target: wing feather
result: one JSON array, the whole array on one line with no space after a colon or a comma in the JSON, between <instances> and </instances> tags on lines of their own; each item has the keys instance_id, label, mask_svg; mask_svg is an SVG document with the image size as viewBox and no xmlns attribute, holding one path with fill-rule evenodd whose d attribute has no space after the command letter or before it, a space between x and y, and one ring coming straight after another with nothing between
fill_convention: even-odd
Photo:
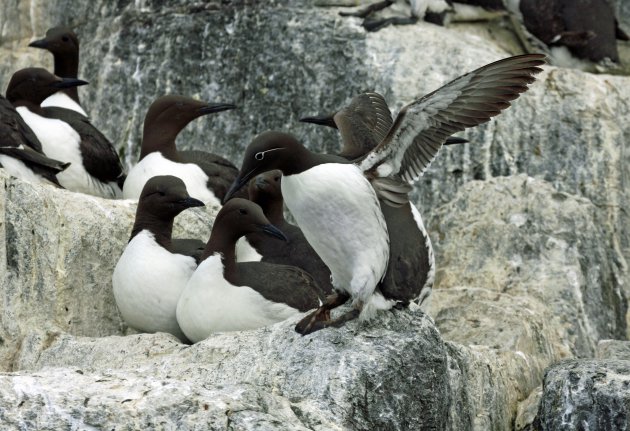
<instances>
[{"instance_id":1,"label":"wing feather","mask_svg":"<svg viewBox=\"0 0 630 431\"><path fill-rule=\"evenodd\" d=\"M446 140L452 134L488 121L510 106L510 101L514 100L527 90L529 85L535 81L534 75L542 71L539 66L545 64L544 55L538 54L529 54L504 59L487 65L459 77L437 90L405 106L398 115L388 134L378 146L359 162L363 171L369 171L372 177L381 177L395 175L409 182L417 180L424 172L436 156Z\"/></svg>"}]
</instances>

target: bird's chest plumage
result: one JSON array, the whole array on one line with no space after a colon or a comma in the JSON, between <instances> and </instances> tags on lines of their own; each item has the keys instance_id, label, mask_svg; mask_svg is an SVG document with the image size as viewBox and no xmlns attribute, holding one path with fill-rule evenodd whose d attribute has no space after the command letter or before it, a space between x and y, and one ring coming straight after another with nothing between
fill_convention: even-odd
<instances>
[{"instance_id":1,"label":"bird's chest plumage","mask_svg":"<svg viewBox=\"0 0 630 431\"><path fill-rule=\"evenodd\" d=\"M332 163L319 165L301 173L282 177L282 191L285 202L308 241L331 271L335 288L350 293L359 288L357 282L358 278L364 280L361 284L372 290L384 274L389 252L388 237L387 230L375 192L359 168L352 164L339 164Z\"/></svg>"}]
</instances>

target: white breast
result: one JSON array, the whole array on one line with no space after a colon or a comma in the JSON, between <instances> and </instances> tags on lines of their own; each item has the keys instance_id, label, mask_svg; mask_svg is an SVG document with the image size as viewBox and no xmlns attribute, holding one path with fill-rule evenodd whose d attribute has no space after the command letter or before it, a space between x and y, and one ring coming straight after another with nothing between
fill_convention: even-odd
<instances>
[{"instance_id":1,"label":"white breast","mask_svg":"<svg viewBox=\"0 0 630 431\"><path fill-rule=\"evenodd\" d=\"M71 162L70 166L62 172L56 175L59 182L63 187L69 190L109 198L117 197L120 192L117 185L113 182L103 183L91 175L85 170L80 150L80 143L81 139L78 133L66 123L60 120L42 117L32 112L25 107L18 107L17 111L33 131L41 143L44 154L53 159L63 162Z\"/></svg>"},{"instance_id":2,"label":"white breast","mask_svg":"<svg viewBox=\"0 0 630 431\"><path fill-rule=\"evenodd\" d=\"M219 254L215 254L201 263L188 282L177 305L177 320L184 333L191 341L196 342L203 340L215 332L235 331L253 329L273 324L299 314L299 311L283 303L276 303L268 300L254 290L246 286L234 286L226 280L223 275L224 268Z\"/></svg>"},{"instance_id":3,"label":"white breast","mask_svg":"<svg viewBox=\"0 0 630 431\"><path fill-rule=\"evenodd\" d=\"M59 107L72 110L77 112L87 117L87 115L80 105L67 95L66 93L60 91L50 96L43 101L41 105L43 107Z\"/></svg>"},{"instance_id":4,"label":"white breast","mask_svg":"<svg viewBox=\"0 0 630 431\"><path fill-rule=\"evenodd\" d=\"M198 165L190 163L179 163L168 160L158 152L153 152L145 157L136 165L130 170L125 181L123 191L123 197L126 199L139 199L142 189L147 181L154 176L163 175L172 175L181 179L185 184L188 192L191 197L201 200L207 205L220 206L220 202L211 190L207 188L208 177Z\"/></svg>"},{"instance_id":5,"label":"white breast","mask_svg":"<svg viewBox=\"0 0 630 431\"><path fill-rule=\"evenodd\" d=\"M196 267L196 263L192 257L171 253L155 242L154 235L147 230L143 230L131 240L125 249L117 264L112 277L113 291L116 302L123 318L129 326L144 332L168 332L183 340L183 335L177 323L176 316L176 307L181 293Z\"/></svg>"},{"instance_id":6,"label":"white breast","mask_svg":"<svg viewBox=\"0 0 630 431\"><path fill-rule=\"evenodd\" d=\"M332 272L334 289L349 293L353 298L356 305L365 309L377 284L382 278L386 270L389 254L388 233L377 197L372 187L359 168L353 164L331 164L319 165L299 174L284 176L281 184L283 196L288 207L308 241Z\"/></svg>"},{"instance_id":7,"label":"white breast","mask_svg":"<svg viewBox=\"0 0 630 431\"><path fill-rule=\"evenodd\" d=\"M27 166L21 161L13 157L5 155L0 155L0 165L6 170L8 174L13 176L32 183L45 183L50 184L50 182L46 180L42 177L36 174Z\"/></svg>"},{"instance_id":8,"label":"white breast","mask_svg":"<svg viewBox=\"0 0 630 431\"><path fill-rule=\"evenodd\" d=\"M418 298L415 299L420 306L431 294L435 276L435 265L434 254L431 241L423 223L421 216L415 205L411 204L411 211L418 228L424 237L425 241L424 246L428 249L429 270L426 281L422 289Z\"/></svg>"}]
</instances>

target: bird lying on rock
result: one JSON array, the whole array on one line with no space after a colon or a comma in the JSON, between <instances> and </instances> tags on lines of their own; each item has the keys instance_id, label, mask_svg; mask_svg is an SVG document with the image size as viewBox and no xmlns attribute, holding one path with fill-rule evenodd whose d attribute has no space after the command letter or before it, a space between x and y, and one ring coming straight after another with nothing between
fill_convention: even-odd
<instances>
[{"instance_id":1,"label":"bird lying on rock","mask_svg":"<svg viewBox=\"0 0 630 431\"><path fill-rule=\"evenodd\" d=\"M24 121L11 103L5 98L0 95L0 167L4 168L10 175L28 181L39 183L46 183L61 187L55 175L68 167L70 163L64 163L47 157L43 154L41 144L33 132Z\"/></svg>"},{"instance_id":2,"label":"bird lying on rock","mask_svg":"<svg viewBox=\"0 0 630 431\"><path fill-rule=\"evenodd\" d=\"M390 25L404 25L415 24L419 19L439 25L443 25L445 20L447 11L452 10L452 0L408 0L402 1L388 0L384 0L369 5L355 12L340 12L340 16L350 16L364 18L363 27L368 31L374 32ZM410 16L396 16L380 19L369 18L371 15L377 12L396 4L397 3L409 3L410 11Z\"/></svg>"},{"instance_id":3,"label":"bird lying on rock","mask_svg":"<svg viewBox=\"0 0 630 431\"><path fill-rule=\"evenodd\" d=\"M113 293L118 307L126 324L142 332L169 332L182 340L186 340L176 321L176 308L180 295L197 266L196 259L174 247L172 236L174 218L183 211L189 208L203 206L203 202L190 197L182 180L172 176L156 176L147 181L140 196L134 224L129 242L119 259L112 276Z\"/></svg>"},{"instance_id":4,"label":"bird lying on rock","mask_svg":"<svg viewBox=\"0 0 630 431\"><path fill-rule=\"evenodd\" d=\"M41 142L43 151L46 156L64 162L70 162L70 167L57 175L60 185L69 190L109 198L119 197L125 177L120 160L113 146L102 133L91 124L87 117L68 109L56 107L40 107L42 101L64 86L68 87L88 84L87 82L71 78L60 78L41 68L27 68L17 72L12 76L7 91L7 97Z\"/></svg>"},{"instance_id":5,"label":"bird lying on rock","mask_svg":"<svg viewBox=\"0 0 630 431\"><path fill-rule=\"evenodd\" d=\"M31 42L28 46L47 50L53 55L54 61L54 75L64 78L77 78L79 67L79 41L77 36L70 28L63 26L58 26L47 30L45 38ZM85 116L88 116L80 104L77 88L73 87L61 90L46 98L41 105L43 107L59 107L69 109L77 112Z\"/></svg>"},{"instance_id":6,"label":"bird lying on rock","mask_svg":"<svg viewBox=\"0 0 630 431\"><path fill-rule=\"evenodd\" d=\"M228 110L235 109L236 105L221 103L208 103L177 95L168 95L159 98L152 103L145 117L140 157L138 163L129 171L122 195L127 199L137 199L148 179L156 175L173 175L182 179L190 193L200 199L207 205L219 205L229 186L238 173L238 169L229 161L219 156L201 151L177 151L175 140L180 131L193 120L201 116Z\"/></svg>"},{"instance_id":7,"label":"bird lying on rock","mask_svg":"<svg viewBox=\"0 0 630 431\"><path fill-rule=\"evenodd\" d=\"M252 329L276 323L319 306L324 294L310 275L297 267L260 262L235 262L235 247L237 240L244 235L259 232L286 241L284 234L269 222L258 205L248 200L236 198L227 202L218 213L201 262L188 282L177 304L177 320L185 335L193 342L201 341L214 332L233 331Z\"/></svg>"},{"instance_id":8,"label":"bird lying on rock","mask_svg":"<svg viewBox=\"0 0 630 431\"><path fill-rule=\"evenodd\" d=\"M284 216L283 200L281 189L282 172L274 170L259 175L250 181L248 189L250 200L260 206L268 220L285 234L287 241L279 241L262 232L254 232L247 235L248 242L262 257L262 262L295 266L302 269L311 275L326 294L331 294L333 289L330 279L330 271L310 245L304 236L300 228L287 222Z\"/></svg>"},{"instance_id":9,"label":"bird lying on rock","mask_svg":"<svg viewBox=\"0 0 630 431\"><path fill-rule=\"evenodd\" d=\"M447 137L458 131L484 123L510 106L510 102L527 90L544 61L544 55L532 54L503 59L461 76L437 90L413 102L402 109L382 142L360 159L352 162L337 156L312 153L289 134L277 132L265 132L257 136L246 149L239 175L226 198L260 173L275 169L283 171L282 193L288 208L309 242L331 271L337 296L322 306L309 322L298 329L306 333L360 316L364 319L371 318L377 311L391 308L395 303L376 288L385 275L390 253L389 237L381 204L398 206L407 204L411 185L423 172L436 155ZM330 310L351 298L354 310L335 320L328 319Z\"/></svg>"}]
</instances>

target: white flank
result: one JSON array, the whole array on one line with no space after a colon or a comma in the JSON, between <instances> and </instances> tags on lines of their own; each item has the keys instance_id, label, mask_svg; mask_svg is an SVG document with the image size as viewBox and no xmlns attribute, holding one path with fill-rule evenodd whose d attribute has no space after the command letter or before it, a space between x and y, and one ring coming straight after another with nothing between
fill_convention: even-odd
<instances>
[{"instance_id":1,"label":"white flank","mask_svg":"<svg viewBox=\"0 0 630 431\"><path fill-rule=\"evenodd\" d=\"M69 190L109 198L119 197L120 191L115 182L103 183L92 176L85 170L80 150L80 135L69 125L61 120L45 118L34 113L24 107L18 107L17 111L33 131L41 143L44 154L53 159L63 162L71 162L70 166L62 172L56 175L59 182L63 187Z\"/></svg>"},{"instance_id":2,"label":"white flank","mask_svg":"<svg viewBox=\"0 0 630 431\"><path fill-rule=\"evenodd\" d=\"M117 264L112 277L113 291L116 302L123 318L129 326L143 332L165 332L170 333L183 340L183 335L177 323L176 316L176 308L180 295L196 268L196 263L192 257L171 253L159 245L154 239L154 235L147 230L143 230L131 240L125 249Z\"/></svg>"},{"instance_id":3,"label":"white flank","mask_svg":"<svg viewBox=\"0 0 630 431\"><path fill-rule=\"evenodd\" d=\"M191 341L196 342L203 340L215 332L237 331L253 329L273 324L299 314L299 311L283 303L276 303L268 300L251 288L246 286L234 286L226 280L223 275L224 268L221 260L221 256L217 253L202 262L188 282L177 305L177 320L184 333Z\"/></svg>"},{"instance_id":4,"label":"white flank","mask_svg":"<svg viewBox=\"0 0 630 431\"><path fill-rule=\"evenodd\" d=\"M428 250L429 270L426 281L421 291L419 296L415 299L420 306L431 294L435 276L435 263L434 254L431 241L423 223L421 216L415 205L411 204L411 211L418 228L422 234L425 240L425 246Z\"/></svg>"},{"instance_id":5,"label":"white flank","mask_svg":"<svg viewBox=\"0 0 630 431\"><path fill-rule=\"evenodd\" d=\"M353 164L340 164L330 163L319 165L301 173L283 177L281 186L283 196L288 207L308 241L331 271L335 289L352 295L355 307L362 308L370 299L378 282L382 279L386 269L389 256L388 233L378 200L374 190L359 168Z\"/></svg>"},{"instance_id":6,"label":"white flank","mask_svg":"<svg viewBox=\"0 0 630 431\"><path fill-rule=\"evenodd\" d=\"M72 110L81 114L87 117L87 113L83 110L81 106L66 94L60 91L50 96L43 101L41 105L43 107L58 107L67 109Z\"/></svg>"},{"instance_id":7,"label":"white flank","mask_svg":"<svg viewBox=\"0 0 630 431\"><path fill-rule=\"evenodd\" d=\"M10 156L4 155L0 155L0 165L6 170L8 174L17 178L27 181L31 183L40 184L38 183L52 184L42 177L36 174L27 166L21 161L17 159Z\"/></svg>"},{"instance_id":8,"label":"white flank","mask_svg":"<svg viewBox=\"0 0 630 431\"><path fill-rule=\"evenodd\" d=\"M190 163L179 163L168 160L159 152L153 152L145 157L129 171L123 187L123 198L138 200L145 184L150 178L160 175L171 175L179 178L185 183L187 191L191 197L201 200L207 205L220 206L220 202L211 190L207 188L208 177L198 165Z\"/></svg>"}]
</instances>

